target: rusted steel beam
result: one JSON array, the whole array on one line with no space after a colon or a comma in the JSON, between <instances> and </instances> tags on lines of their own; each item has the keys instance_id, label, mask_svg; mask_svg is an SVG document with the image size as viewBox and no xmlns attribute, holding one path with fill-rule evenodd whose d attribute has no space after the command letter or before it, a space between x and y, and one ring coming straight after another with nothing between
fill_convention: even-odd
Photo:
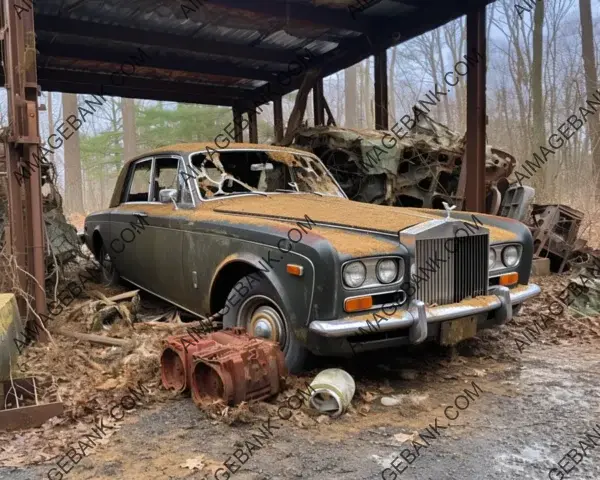
<instances>
[{"instance_id":1,"label":"rusted steel beam","mask_svg":"<svg viewBox=\"0 0 600 480\"><path fill-rule=\"evenodd\" d=\"M33 10L21 12L20 19L11 0L3 0L2 5L2 23L4 31L4 69L8 103L9 136L5 146L9 179L10 214L12 226L12 242L11 251L16 253L19 267L29 274L26 278L19 276L20 288L34 297L33 308L39 313L46 314L44 238L44 225L42 211L41 186L41 174L38 160L32 156L38 153L39 140L38 119L35 34L33 20ZM22 317L31 318L27 311L23 311L23 299L20 303ZM27 167L25 171L18 163L20 158ZM45 335L41 335L40 340L45 340Z\"/></svg>"},{"instance_id":2,"label":"rusted steel beam","mask_svg":"<svg viewBox=\"0 0 600 480\"><path fill-rule=\"evenodd\" d=\"M248 110L249 130L249 139L250 143L258 143L258 127L257 114L256 110Z\"/></svg>"},{"instance_id":3,"label":"rusted steel beam","mask_svg":"<svg viewBox=\"0 0 600 480\"><path fill-rule=\"evenodd\" d=\"M274 79L279 70L269 71L264 68L254 68L244 67L225 61L209 61L192 59L183 55L178 56L172 55L159 55L157 49L148 49L146 53L149 58L144 58L144 67L166 69L236 78L262 80L270 81ZM89 47L77 49L71 45L47 42L39 42L38 49L41 55L45 57L59 57L72 59L114 63L119 61L127 63L132 60L128 57L137 53L137 47L131 47L131 53L125 53L124 49L115 49L103 47ZM281 72L287 71L283 66Z\"/></svg>"},{"instance_id":4,"label":"rusted steel beam","mask_svg":"<svg viewBox=\"0 0 600 480\"><path fill-rule=\"evenodd\" d=\"M44 80L39 81L44 91L58 91L66 93L94 94L96 95L119 96L123 98L148 99L152 100L173 101L184 103L193 103L211 105L231 106L236 102L236 98L232 97L222 97L204 93L201 85L196 86L193 92L191 88L183 91L161 90L152 90L141 88L132 88L127 84L129 77L122 86L118 86L110 84L102 86L101 84L74 83L70 80L66 79L64 81L54 80L50 81Z\"/></svg>"},{"instance_id":5,"label":"rusted steel beam","mask_svg":"<svg viewBox=\"0 0 600 480\"><path fill-rule=\"evenodd\" d=\"M374 78L375 106L375 128L378 130L385 130L389 128L388 115L388 89L387 66L387 52L383 51L376 54L374 68L375 73Z\"/></svg>"},{"instance_id":6,"label":"rusted steel beam","mask_svg":"<svg viewBox=\"0 0 600 480\"><path fill-rule=\"evenodd\" d=\"M243 129L243 112L239 108L233 107L233 114L234 136L236 142L244 142Z\"/></svg>"},{"instance_id":7,"label":"rusted steel beam","mask_svg":"<svg viewBox=\"0 0 600 480\"><path fill-rule=\"evenodd\" d=\"M282 102L282 96L277 97L273 100L274 116L274 131L275 141L279 142L283 139L284 133L283 115Z\"/></svg>"},{"instance_id":8,"label":"rusted steel beam","mask_svg":"<svg viewBox=\"0 0 600 480\"><path fill-rule=\"evenodd\" d=\"M315 83L313 90L313 99L314 121L315 126L320 126L325 125L325 115L323 85L323 78L319 78Z\"/></svg>"},{"instance_id":9,"label":"rusted steel beam","mask_svg":"<svg viewBox=\"0 0 600 480\"><path fill-rule=\"evenodd\" d=\"M327 113L327 126L336 126L336 122L332 112L327 101L325 97L323 95L323 101L326 113Z\"/></svg>"},{"instance_id":10,"label":"rusted steel beam","mask_svg":"<svg viewBox=\"0 0 600 480\"><path fill-rule=\"evenodd\" d=\"M143 90L155 90L159 92L167 92L181 96L186 93L199 96L223 98L241 99L253 90L234 86L226 87L207 85L185 81L175 81L151 79L129 76L122 87ZM83 84L85 88L97 90L99 85L119 87L114 84L114 77L108 73L78 72L72 77L62 69L44 68L38 68L38 81L43 90L47 90L46 85L66 86L70 83L77 84ZM117 71L121 65L115 64L113 69Z\"/></svg>"},{"instance_id":11,"label":"rusted steel beam","mask_svg":"<svg viewBox=\"0 0 600 480\"><path fill-rule=\"evenodd\" d=\"M194 38L188 35L179 35L156 32L152 32L151 39L154 47L225 56L229 58L233 57L248 60L255 60L286 64L295 59L288 52L275 50L271 48L262 48L212 40L204 38ZM79 37L108 40L112 41L116 39L127 43L143 45L148 42L148 31L144 30L95 22L69 19L46 15L36 15L36 31L57 35L73 35Z\"/></svg>"},{"instance_id":12,"label":"rusted steel beam","mask_svg":"<svg viewBox=\"0 0 600 480\"><path fill-rule=\"evenodd\" d=\"M486 61L482 61L470 66L467 75L467 113L466 178L465 207L467 211L480 212L485 212L485 157L486 123L487 119L486 112ZM477 10L473 10L467 14L467 52L475 52L487 61L486 48L485 23L485 6Z\"/></svg>"}]
</instances>

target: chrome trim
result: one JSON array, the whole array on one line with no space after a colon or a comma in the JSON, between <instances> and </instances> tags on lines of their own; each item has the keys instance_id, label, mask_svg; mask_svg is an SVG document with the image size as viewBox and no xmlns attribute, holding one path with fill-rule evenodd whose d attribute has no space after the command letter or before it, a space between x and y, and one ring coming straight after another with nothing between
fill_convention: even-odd
<instances>
[{"instance_id":1,"label":"chrome trim","mask_svg":"<svg viewBox=\"0 0 600 480\"><path fill-rule=\"evenodd\" d=\"M487 302L482 301L485 297L477 297L482 300L481 304L464 302L436 307L426 308L421 300L413 300L409 308L378 324L378 331L391 331L410 327L409 338L412 343L420 343L427 337L423 335L423 330L428 324L457 319L482 313L500 310L496 315L496 323L507 322L512 316L512 306L519 304L528 299L539 294L541 290L537 284L529 284L525 286L516 287L513 292L506 287L493 288ZM351 316L336 320L325 320L313 321L308 328L312 333L326 337L345 337L363 334L370 331L368 320L357 320Z\"/></svg>"}]
</instances>

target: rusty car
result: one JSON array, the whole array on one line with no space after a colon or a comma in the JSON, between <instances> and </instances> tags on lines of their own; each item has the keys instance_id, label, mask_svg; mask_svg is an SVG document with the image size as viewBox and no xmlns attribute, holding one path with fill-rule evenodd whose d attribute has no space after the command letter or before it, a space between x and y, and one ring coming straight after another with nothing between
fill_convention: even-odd
<instances>
[{"instance_id":1,"label":"rusty car","mask_svg":"<svg viewBox=\"0 0 600 480\"><path fill-rule=\"evenodd\" d=\"M232 143L223 149L214 144L179 144L137 156L123 165L108 209L86 216L82 239L101 263L106 281L114 284L122 279L198 316L221 313L223 328L242 326L252 335L276 341L282 349L291 372L302 370L309 355L341 355L431 341L452 344L475 335L478 330L505 323L525 300L541 292L538 286L529 282L533 244L529 228L515 220L482 214L378 205L350 201L318 156L301 150L265 145Z\"/></svg>"}]
</instances>

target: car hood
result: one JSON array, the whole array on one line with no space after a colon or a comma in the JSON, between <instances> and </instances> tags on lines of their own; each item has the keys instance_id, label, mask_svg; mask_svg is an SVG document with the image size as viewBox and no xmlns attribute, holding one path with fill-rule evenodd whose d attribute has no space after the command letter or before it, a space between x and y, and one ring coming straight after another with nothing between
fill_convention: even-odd
<instances>
[{"instance_id":1,"label":"car hood","mask_svg":"<svg viewBox=\"0 0 600 480\"><path fill-rule=\"evenodd\" d=\"M351 228L397 236L398 231L422 223L438 219L445 215L445 211L385 206L351 201L347 199L326 196L289 194L276 194L274 195L253 197L248 196L219 200L218 205L214 205L214 211L226 214L267 218L282 221L289 221L293 224L297 221L308 222L307 217L318 225L336 228ZM485 221L486 215L476 214L490 232L490 242L497 242L517 240L518 236L510 231L489 225Z\"/></svg>"}]
</instances>

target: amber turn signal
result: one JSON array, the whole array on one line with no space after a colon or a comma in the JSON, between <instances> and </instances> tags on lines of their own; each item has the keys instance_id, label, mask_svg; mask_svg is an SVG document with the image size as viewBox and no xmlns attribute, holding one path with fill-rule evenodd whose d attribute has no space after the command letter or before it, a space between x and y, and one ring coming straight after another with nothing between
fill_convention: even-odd
<instances>
[{"instance_id":1,"label":"amber turn signal","mask_svg":"<svg viewBox=\"0 0 600 480\"><path fill-rule=\"evenodd\" d=\"M373 305L373 301L372 296L367 296L348 299L346 298L344 308L346 312L351 312L365 310L370 309Z\"/></svg>"},{"instance_id":2,"label":"amber turn signal","mask_svg":"<svg viewBox=\"0 0 600 480\"><path fill-rule=\"evenodd\" d=\"M514 272L512 273L511 273L500 276L499 283L504 286L513 285L517 283L518 283L519 277L518 273Z\"/></svg>"},{"instance_id":3,"label":"amber turn signal","mask_svg":"<svg viewBox=\"0 0 600 480\"><path fill-rule=\"evenodd\" d=\"M287 264L286 269L287 273L288 273L295 276L299 276L299 277L303 275L303 267L299 265L293 264Z\"/></svg>"}]
</instances>

